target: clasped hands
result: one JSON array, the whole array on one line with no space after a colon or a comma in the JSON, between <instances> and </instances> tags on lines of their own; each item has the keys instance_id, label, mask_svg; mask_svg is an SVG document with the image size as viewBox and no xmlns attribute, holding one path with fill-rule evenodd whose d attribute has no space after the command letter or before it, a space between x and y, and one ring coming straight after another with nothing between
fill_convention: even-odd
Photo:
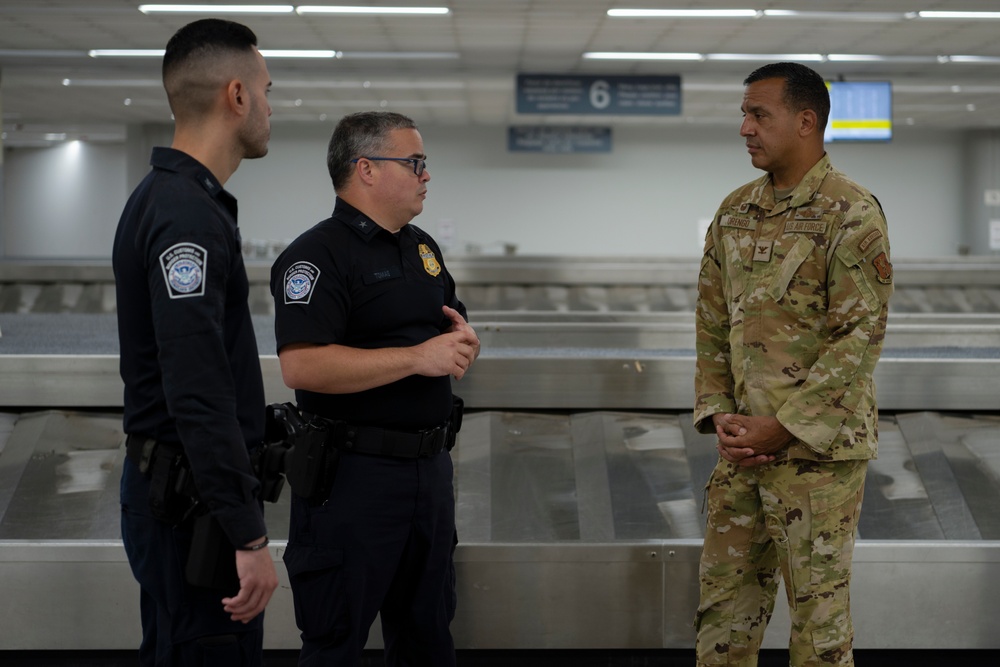
<instances>
[{"instance_id":1,"label":"clasped hands","mask_svg":"<svg viewBox=\"0 0 1000 667\"><path fill-rule=\"evenodd\" d=\"M711 416L718 438L717 449L724 460L743 467L753 467L775 461L778 454L795 438L774 416L763 416L759 417L725 413L717 413Z\"/></svg>"}]
</instances>

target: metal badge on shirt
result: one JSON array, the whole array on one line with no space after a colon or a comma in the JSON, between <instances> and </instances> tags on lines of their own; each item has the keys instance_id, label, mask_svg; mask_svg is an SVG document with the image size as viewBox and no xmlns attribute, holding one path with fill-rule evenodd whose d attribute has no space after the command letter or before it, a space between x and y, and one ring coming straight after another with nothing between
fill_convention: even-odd
<instances>
[{"instance_id":1,"label":"metal badge on shirt","mask_svg":"<svg viewBox=\"0 0 1000 667\"><path fill-rule=\"evenodd\" d=\"M173 299L200 296L205 294L205 274L207 263L207 251L201 246L191 243L178 243L165 250L159 258L169 297Z\"/></svg>"},{"instance_id":2,"label":"metal badge on shirt","mask_svg":"<svg viewBox=\"0 0 1000 667\"><path fill-rule=\"evenodd\" d=\"M320 270L311 263L303 261L293 264L285 273L285 287L284 304L291 304L298 303L307 305L310 301L312 293L318 281Z\"/></svg>"},{"instance_id":3,"label":"metal badge on shirt","mask_svg":"<svg viewBox=\"0 0 1000 667\"><path fill-rule=\"evenodd\" d=\"M418 249L419 254L422 260L425 271L430 275L435 277L441 273L441 265L437 260L433 252L427 244L419 244Z\"/></svg>"}]
</instances>

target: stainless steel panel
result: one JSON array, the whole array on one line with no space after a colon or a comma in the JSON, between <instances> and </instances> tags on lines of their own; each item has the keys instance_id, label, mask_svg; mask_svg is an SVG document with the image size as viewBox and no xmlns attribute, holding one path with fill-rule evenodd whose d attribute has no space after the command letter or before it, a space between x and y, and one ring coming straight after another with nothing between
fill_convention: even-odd
<instances>
[{"instance_id":1,"label":"stainless steel panel","mask_svg":"<svg viewBox=\"0 0 1000 667\"><path fill-rule=\"evenodd\" d=\"M133 578L120 540L31 541L27 540L0 540L0 590L4 591L0 612L0 621L4 630L0 635L0 650L136 650L141 639L138 585ZM265 627L265 647L269 649L296 649L300 647L287 575L280 559L284 543L276 540L270 548L279 578L279 585L268 606Z\"/></svg>"},{"instance_id":2,"label":"stainless steel panel","mask_svg":"<svg viewBox=\"0 0 1000 667\"><path fill-rule=\"evenodd\" d=\"M659 544L625 545L550 544L512 545L460 545L456 558L459 587L458 613L452 627L457 648L657 648L662 646L664 604L662 550Z\"/></svg>"},{"instance_id":3,"label":"stainless steel panel","mask_svg":"<svg viewBox=\"0 0 1000 667\"><path fill-rule=\"evenodd\" d=\"M692 620L697 603L697 563L701 543L692 539L616 545L487 545L461 544L456 552L460 611L452 626L457 648L690 648L693 644ZM1000 649L992 618L1000 587L1000 543L861 541L855 550L852 602L858 648L925 648ZM130 574L121 545L115 541L39 542L0 541L0 587L6 592L0 614L5 632L0 637L0 650L134 649L139 642L138 589ZM279 561L284 544L275 542L271 548L281 583L268 607L264 647L278 649L299 648L286 575ZM765 648L787 645L788 616L780 599L765 639ZM380 645L377 630L369 648Z\"/></svg>"},{"instance_id":4,"label":"stainless steel panel","mask_svg":"<svg viewBox=\"0 0 1000 667\"><path fill-rule=\"evenodd\" d=\"M453 627L458 648L687 648L693 641L692 617L697 603L697 572L701 527L696 505L712 462L712 437L692 432L689 413L505 413L490 411L469 414L455 453L460 543L457 555L460 612ZM129 649L138 645L137 585L132 581L119 540L89 537L117 534L117 458L121 453L118 415L48 412L20 415L0 456L0 490L13 489L0 504L0 585L6 603L0 606L0 649ZM970 516L980 521L998 487L998 417L915 414L881 420L884 458L871 465L852 589L858 648L999 648L1000 642L987 621L1000 579L1000 541L906 540L929 533L926 526L954 522L954 495L940 494L941 468L954 469L952 494L968 499ZM296 649L298 642L284 568L277 566L282 584L268 609L267 647ZM288 506L267 507L273 558L280 560ZM783 646L787 637L787 614L779 603L764 645ZM878 496L889 512L865 523ZM75 452L97 454L97 459L73 461ZM902 540L883 541L886 525ZM930 452L942 452L945 460L920 460ZM381 645L377 630L368 646Z\"/></svg>"},{"instance_id":5,"label":"stainless steel panel","mask_svg":"<svg viewBox=\"0 0 1000 667\"><path fill-rule=\"evenodd\" d=\"M123 403L123 386L119 375L117 355L92 355L88 356L68 355L0 355L0 374L5 379L0 385L0 405L20 407L121 407Z\"/></svg>"}]
</instances>

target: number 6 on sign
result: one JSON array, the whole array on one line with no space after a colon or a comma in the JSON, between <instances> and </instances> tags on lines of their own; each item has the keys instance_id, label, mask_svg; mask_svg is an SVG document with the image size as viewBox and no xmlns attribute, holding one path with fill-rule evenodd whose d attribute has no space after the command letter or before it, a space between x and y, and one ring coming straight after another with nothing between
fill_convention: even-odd
<instances>
[{"instance_id":1,"label":"number 6 on sign","mask_svg":"<svg viewBox=\"0 0 1000 667\"><path fill-rule=\"evenodd\" d=\"M610 84L604 80L596 80L591 85L589 95L591 105L597 109L605 109L611 104Z\"/></svg>"}]
</instances>

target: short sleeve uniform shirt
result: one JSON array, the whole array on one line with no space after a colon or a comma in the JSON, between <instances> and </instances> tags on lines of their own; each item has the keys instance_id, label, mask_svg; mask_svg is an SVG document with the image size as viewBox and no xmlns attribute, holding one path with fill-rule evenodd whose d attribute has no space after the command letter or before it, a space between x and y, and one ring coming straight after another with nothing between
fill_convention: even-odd
<instances>
[{"instance_id":1,"label":"short sleeve uniform shirt","mask_svg":"<svg viewBox=\"0 0 1000 667\"><path fill-rule=\"evenodd\" d=\"M440 248L428 234L410 223L394 234L382 228L363 213L338 198L333 215L304 233L283 252L272 269L271 289L275 299L275 330L278 351L290 343L333 344L365 349L415 346L446 331L450 324L441 307L447 304L466 316L465 306L457 300L454 282L443 263ZM417 430L435 426L447 420L452 406L450 376L428 377L413 375L387 385L352 394L324 394L300 390L295 393L300 408L308 412L361 425L374 425L402 430Z\"/></svg>"}]
</instances>

